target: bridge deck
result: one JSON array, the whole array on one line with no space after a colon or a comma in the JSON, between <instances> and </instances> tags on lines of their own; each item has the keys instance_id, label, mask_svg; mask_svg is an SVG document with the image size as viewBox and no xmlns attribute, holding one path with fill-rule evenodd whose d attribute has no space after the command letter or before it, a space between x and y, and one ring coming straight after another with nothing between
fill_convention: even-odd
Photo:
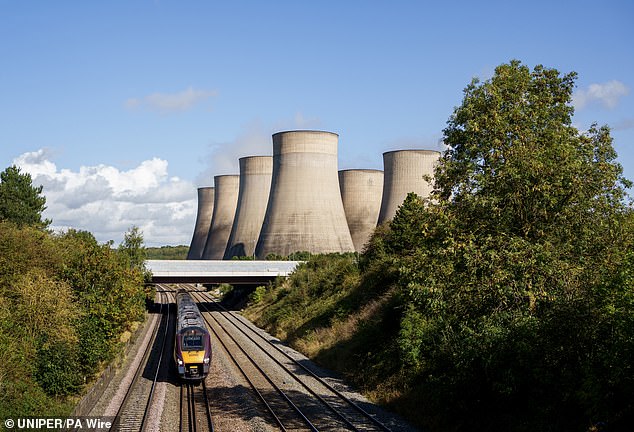
<instances>
[{"instance_id":1,"label":"bridge deck","mask_svg":"<svg viewBox=\"0 0 634 432\"><path fill-rule=\"evenodd\" d=\"M145 265L152 274L152 281L156 283L214 283L245 284L254 284L265 283L274 279L279 276L287 276L293 272L300 261L268 261L210 260L146 260Z\"/></svg>"}]
</instances>

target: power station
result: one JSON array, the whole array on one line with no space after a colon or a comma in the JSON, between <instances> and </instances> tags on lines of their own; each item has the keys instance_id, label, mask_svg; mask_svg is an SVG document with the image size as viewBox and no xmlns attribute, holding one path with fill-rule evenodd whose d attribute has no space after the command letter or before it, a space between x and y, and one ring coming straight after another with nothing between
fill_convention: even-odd
<instances>
[{"instance_id":1,"label":"power station","mask_svg":"<svg viewBox=\"0 0 634 432\"><path fill-rule=\"evenodd\" d=\"M266 212L255 253L257 257L262 259L271 253L285 256L296 251L307 251L313 253L340 252L353 252L354 247L347 224L339 188L337 155L338 135L334 133L321 131L287 131L273 134L273 168L270 193Z\"/></svg>"},{"instance_id":2,"label":"power station","mask_svg":"<svg viewBox=\"0 0 634 432\"><path fill-rule=\"evenodd\" d=\"M202 187L198 189L198 204L196 221L193 235L187 257L188 260L194 260L201 259L205 246L210 228L214 205L214 187Z\"/></svg>"},{"instance_id":3,"label":"power station","mask_svg":"<svg viewBox=\"0 0 634 432\"><path fill-rule=\"evenodd\" d=\"M413 192L422 197L428 197L433 188L433 182L425 181L424 176L428 175L433 178L435 167L441 155L439 151L423 150L397 150L383 153L384 167L384 181L381 207L378 222L380 224L391 220L409 192Z\"/></svg>"},{"instance_id":4,"label":"power station","mask_svg":"<svg viewBox=\"0 0 634 432\"><path fill-rule=\"evenodd\" d=\"M369 239L377 224L381 204L384 176L383 171L366 169L339 170L339 183L345 214L355 250L360 253Z\"/></svg>"},{"instance_id":5,"label":"power station","mask_svg":"<svg viewBox=\"0 0 634 432\"><path fill-rule=\"evenodd\" d=\"M298 130L273 133L273 156L247 156L239 159L240 175L223 175L214 177L214 187L198 188L198 211L188 259L220 260L243 256L253 256L263 260L270 254L286 256L294 252L326 253L333 252L362 252L377 225L391 220L410 191L427 198L433 187L433 181L427 181L426 176L432 178L441 153L433 150L397 150L383 153L384 170L362 169L338 170L338 134L326 131Z\"/></svg>"},{"instance_id":6,"label":"power station","mask_svg":"<svg viewBox=\"0 0 634 432\"><path fill-rule=\"evenodd\" d=\"M205 248L201 259L214 260L219 260L223 259L224 254L231 231L236 210L239 187L240 175L220 175L214 177L215 192L213 214Z\"/></svg>"},{"instance_id":7,"label":"power station","mask_svg":"<svg viewBox=\"0 0 634 432\"><path fill-rule=\"evenodd\" d=\"M269 156L253 156L239 158L240 171L239 192L236 212L224 257L224 259L230 259L235 256L250 256L254 255L256 245L259 237L266 211L271 185L273 158Z\"/></svg>"}]
</instances>

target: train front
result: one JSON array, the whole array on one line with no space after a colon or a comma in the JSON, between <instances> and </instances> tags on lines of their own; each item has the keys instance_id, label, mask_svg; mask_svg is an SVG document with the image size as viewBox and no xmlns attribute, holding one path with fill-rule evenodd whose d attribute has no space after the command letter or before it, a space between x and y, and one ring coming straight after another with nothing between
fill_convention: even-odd
<instances>
[{"instance_id":1,"label":"train front","mask_svg":"<svg viewBox=\"0 0 634 432\"><path fill-rule=\"evenodd\" d=\"M209 334L206 329L199 327L185 327L177 334L175 354L179 376L184 379L198 380L202 379L209 373L209 369L211 357L211 343Z\"/></svg>"}]
</instances>

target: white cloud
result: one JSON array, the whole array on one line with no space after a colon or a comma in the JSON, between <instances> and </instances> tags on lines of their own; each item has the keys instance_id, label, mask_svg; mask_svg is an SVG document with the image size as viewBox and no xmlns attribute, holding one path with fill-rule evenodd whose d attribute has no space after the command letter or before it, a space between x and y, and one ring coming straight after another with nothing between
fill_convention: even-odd
<instances>
[{"instance_id":1,"label":"white cloud","mask_svg":"<svg viewBox=\"0 0 634 432\"><path fill-rule=\"evenodd\" d=\"M581 109L594 102L600 103L605 107L611 109L616 107L621 97L629 94L630 89L622 82L616 80L612 80L607 82L598 84L599 83L592 84L586 89L582 89L578 90L574 93L572 102L576 109Z\"/></svg>"},{"instance_id":2,"label":"white cloud","mask_svg":"<svg viewBox=\"0 0 634 432\"><path fill-rule=\"evenodd\" d=\"M144 107L164 113L185 111L191 108L198 103L217 95L217 92L213 90L206 90L194 89L192 86L180 92L168 94L169 93L154 93L141 98L130 98L125 103L126 108L133 109Z\"/></svg>"},{"instance_id":3,"label":"white cloud","mask_svg":"<svg viewBox=\"0 0 634 432\"><path fill-rule=\"evenodd\" d=\"M195 186L191 183L168 175L168 163L164 160L155 158L141 162L138 166L127 171L121 171L115 167L104 165L81 167L78 172L59 168L49 159L50 155L45 149L34 152L25 153L14 159L14 164L32 175L34 185L44 185L43 193L47 200L44 216L53 220L52 229L59 230L71 228L91 231L101 243L112 239L117 244L121 242L124 233L134 224L143 230L146 246L189 244L194 227L197 207Z\"/></svg>"}]
</instances>

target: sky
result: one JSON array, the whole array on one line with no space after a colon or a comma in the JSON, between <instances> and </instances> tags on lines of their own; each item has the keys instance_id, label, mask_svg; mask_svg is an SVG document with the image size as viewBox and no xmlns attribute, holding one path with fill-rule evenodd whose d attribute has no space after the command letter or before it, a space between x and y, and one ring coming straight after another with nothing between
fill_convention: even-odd
<instances>
[{"instance_id":1,"label":"sky","mask_svg":"<svg viewBox=\"0 0 634 432\"><path fill-rule=\"evenodd\" d=\"M398 149L441 149L442 131L455 107L461 104L464 89L475 76L484 81L493 75L495 67L516 58L531 69L538 64L564 72L577 72L574 125L584 131L593 123L611 126L614 145L626 177L634 180L634 3L629 0L579 1L389 1L202 1L134 0L101 2L0 0L0 170L14 164L32 175L34 184L43 185L48 207L44 214L58 231L72 228L91 231L101 243L112 239L117 245L132 225L142 228L146 246L189 245L195 224L198 187L213 186L213 175L238 174L238 157L272 154L272 133L296 129L317 129L339 133L339 169L360 168L382 169L382 152Z\"/></svg>"}]
</instances>

